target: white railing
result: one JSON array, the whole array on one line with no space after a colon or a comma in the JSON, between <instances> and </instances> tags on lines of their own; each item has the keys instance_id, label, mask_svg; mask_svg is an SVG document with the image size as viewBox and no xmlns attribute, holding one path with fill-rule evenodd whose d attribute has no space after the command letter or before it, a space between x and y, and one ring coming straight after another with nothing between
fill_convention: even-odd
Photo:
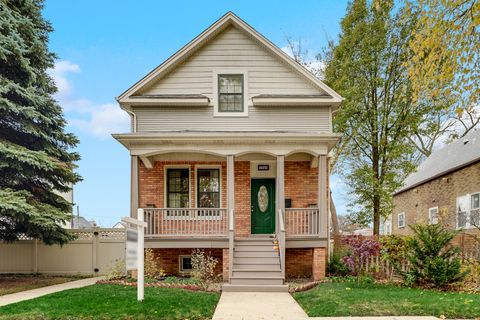
<instances>
[{"instance_id":1,"label":"white railing","mask_svg":"<svg viewBox=\"0 0 480 320\"><path fill-rule=\"evenodd\" d=\"M180 208L176 209L168 208L144 208L144 220L148 225L145 231L145 237L187 237L191 236L200 237L227 237L227 209L219 208Z\"/></svg>"},{"instance_id":2,"label":"white railing","mask_svg":"<svg viewBox=\"0 0 480 320\"><path fill-rule=\"evenodd\" d=\"M229 225L228 231L229 243L229 279L231 279L233 274L233 264L234 252L235 228L234 215L234 211L232 208L229 212L229 219L228 217Z\"/></svg>"},{"instance_id":3,"label":"white railing","mask_svg":"<svg viewBox=\"0 0 480 320\"><path fill-rule=\"evenodd\" d=\"M286 233L288 237L316 236L319 234L320 228L319 223L320 219L319 208L289 208L285 210L285 219Z\"/></svg>"},{"instance_id":4,"label":"white railing","mask_svg":"<svg viewBox=\"0 0 480 320\"><path fill-rule=\"evenodd\" d=\"M285 277L285 268L286 270L285 262L286 240L286 232L285 228L283 212L281 208L279 211L278 209L278 219L279 223L278 228L278 244L279 248L280 260L281 269L282 277Z\"/></svg>"}]
</instances>

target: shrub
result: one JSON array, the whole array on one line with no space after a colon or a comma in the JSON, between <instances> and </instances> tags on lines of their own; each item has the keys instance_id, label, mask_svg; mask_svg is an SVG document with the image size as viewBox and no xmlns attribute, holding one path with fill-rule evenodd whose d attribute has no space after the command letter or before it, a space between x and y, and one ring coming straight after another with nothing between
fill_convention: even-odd
<instances>
[{"instance_id":1,"label":"shrub","mask_svg":"<svg viewBox=\"0 0 480 320\"><path fill-rule=\"evenodd\" d=\"M347 275L351 272L350 271L349 267L343 263L342 259L345 254L339 253L333 253L328 263L327 267L327 271L329 275L329 276L342 277Z\"/></svg>"},{"instance_id":2,"label":"shrub","mask_svg":"<svg viewBox=\"0 0 480 320\"><path fill-rule=\"evenodd\" d=\"M403 273L405 284L410 285L426 285L440 287L460 280L464 277L466 273L461 271L461 262L458 255L459 248L450 244L456 233L448 231L439 225L423 225L419 224L410 226L414 232L415 236L407 242L410 247L408 255L408 260L412 266L408 272Z\"/></svg>"},{"instance_id":3,"label":"shrub","mask_svg":"<svg viewBox=\"0 0 480 320\"><path fill-rule=\"evenodd\" d=\"M197 249L192 252L191 260L192 266L192 272L191 274L193 278L197 279L204 288L208 288L209 285L217 280L217 276L215 272L215 268L218 262L218 260L209 255L202 250Z\"/></svg>"},{"instance_id":4,"label":"shrub","mask_svg":"<svg viewBox=\"0 0 480 320\"><path fill-rule=\"evenodd\" d=\"M461 270L467 274L461 283L461 291L476 293L480 292L480 260L475 259L471 258L463 261Z\"/></svg>"},{"instance_id":5,"label":"shrub","mask_svg":"<svg viewBox=\"0 0 480 320\"><path fill-rule=\"evenodd\" d=\"M409 242L410 237L404 237L396 235L387 235L380 238L381 248L380 253L383 260L389 262L397 272L401 272L402 268L402 264L406 262L408 256L409 248Z\"/></svg>"},{"instance_id":6,"label":"shrub","mask_svg":"<svg viewBox=\"0 0 480 320\"><path fill-rule=\"evenodd\" d=\"M359 277L365 273L366 263L370 257L378 255L380 251L380 243L374 238L366 238L362 236L347 239L347 244L349 245L350 251L349 255L344 256L342 260L355 275Z\"/></svg>"},{"instance_id":7,"label":"shrub","mask_svg":"<svg viewBox=\"0 0 480 320\"><path fill-rule=\"evenodd\" d=\"M158 267L158 261L157 256L156 258L153 250L149 248L145 250L144 271L146 277L152 279L157 279L162 278L166 275L165 274L164 270Z\"/></svg>"},{"instance_id":8,"label":"shrub","mask_svg":"<svg viewBox=\"0 0 480 320\"><path fill-rule=\"evenodd\" d=\"M126 269L125 260L123 259L116 259L114 264L112 267L105 276L106 280L118 280L124 278L126 275Z\"/></svg>"}]
</instances>

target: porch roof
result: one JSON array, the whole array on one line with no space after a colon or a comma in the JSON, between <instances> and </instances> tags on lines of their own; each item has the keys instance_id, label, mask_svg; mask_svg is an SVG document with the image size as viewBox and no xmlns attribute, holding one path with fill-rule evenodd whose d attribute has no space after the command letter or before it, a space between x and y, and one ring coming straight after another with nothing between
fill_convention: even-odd
<instances>
[{"instance_id":1,"label":"porch roof","mask_svg":"<svg viewBox=\"0 0 480 320\"><path fill-rule=\"evenodd\" d=\"M244 154L250 152L261 152L273 155L286 155L298 152L306 152L314 156L321 155L327 155L340 138L340 134L334 133L291 131L204 131L183 130L179 131L163 131L140 133L113 134L112 136L126 147L132 155L145 156L164 153L177 152L195 152L215 154L220 156Z\"/></svg>"}]
</instances>

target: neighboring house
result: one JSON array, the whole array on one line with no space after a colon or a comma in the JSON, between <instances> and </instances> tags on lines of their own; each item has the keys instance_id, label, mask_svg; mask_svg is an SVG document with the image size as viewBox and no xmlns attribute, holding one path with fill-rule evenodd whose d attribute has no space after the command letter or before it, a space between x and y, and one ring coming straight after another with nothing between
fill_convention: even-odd
<instances>
[{"instance_id":1,"label":"neighboring house","mask_svg":"<svg viewBox=\"0 0 480 320\"><path fill-rule=\"evenodd\" d=\"M77 215L78 216L73 216L71 222L71 228L74 229L90 229L95 227L96 225L95 221L89 221L85 218Z\"/></svg>"},{"instance_id":2,"label":"neighboring house","mask_svg":"<svg viewBox=\"0 0 480 320\"><path fill-rule=\"evenodd\" d=\"M284 283L285 276L312 276L317 280L325 275L329 229L328 154L340 137L332 131L332 117L342 101L341 97L237 16L229 12L117 98L120 105L131 117L131 133L113 134L115 138L129 150L131 157L131 216L136 217L138 208L144 208L144 218L148 225L145 236L145 246L153 249L160 258L160 267L170 274L188 272L191 268L190 255L194 247L204 249L219 260L218 268L229 281L223 290L286 290Z\"/></svg>"},{"instance_id":3,"label":"neighboring house","mask_svg":"<svg viewBox=\"0 0 480 320\"><path fill-rule=\"evenodd\" d=\"M113 228L117 228L118 230L118 228L122 229L126 227L125 226L122 222L118 222L116 223L111 227Z\"/></svg>"},{"instance_id":4,"label":"neighboring house","mask_svg":"<svg viewBox=\"0 0 480 320\"><path fill-rule=\"evenodd\" d=\"M473 225L479 225L480 219L480 131L475 131L435 152L421 164L416 172L408 176L403 187L394 194L394 209L391 219L393 234L411 234L412 232L408 225L416 223L441 223L451 229L461 229L469 233L474 233L478 230Z\"/></svg>"}]
</instances>

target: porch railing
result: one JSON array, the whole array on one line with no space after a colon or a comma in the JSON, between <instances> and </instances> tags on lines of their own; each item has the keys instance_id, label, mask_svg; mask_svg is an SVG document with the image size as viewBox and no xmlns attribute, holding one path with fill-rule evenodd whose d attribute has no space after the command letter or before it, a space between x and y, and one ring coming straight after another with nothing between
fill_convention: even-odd
<instances>
[{"instance_id":1,"label":"porch railing","mask_svg":"<svg viewBox=\"0 0 480 320\"><path fill-rule=\"evenodd\" d=\"M282 277L285 277L285 271L286 267L285 265L286 243L286 231L284 223L284 217L282 209L278 209L278 217L279 225L278 232L279 230L278 239L278 243L280 258L281 269Z\"/></svg>"},{"instance_id":2,"label":"porch railing","mask_svg":"<svg viewBox=\"0 0 480 320\"><path fill-rule=\"evenodd\" d=\"M146 237L201 237L228 237L228 222L227 209L219 208L180 208L176 209L168 208L144 208L144 220L148 225L145 231Z\"/></svg>"},{"instance_id":3,"label":"porch railing","mask_svg":"<svg viewBox=\"0 0 480 320\"><path fill-rule=\"evenodd\" d=\"M317 236L320 230L320 224L319 226L320 219L319 208L286 208L285 211L285 226L287 238L288 237Z\"/></svg>"}]
</instances>

